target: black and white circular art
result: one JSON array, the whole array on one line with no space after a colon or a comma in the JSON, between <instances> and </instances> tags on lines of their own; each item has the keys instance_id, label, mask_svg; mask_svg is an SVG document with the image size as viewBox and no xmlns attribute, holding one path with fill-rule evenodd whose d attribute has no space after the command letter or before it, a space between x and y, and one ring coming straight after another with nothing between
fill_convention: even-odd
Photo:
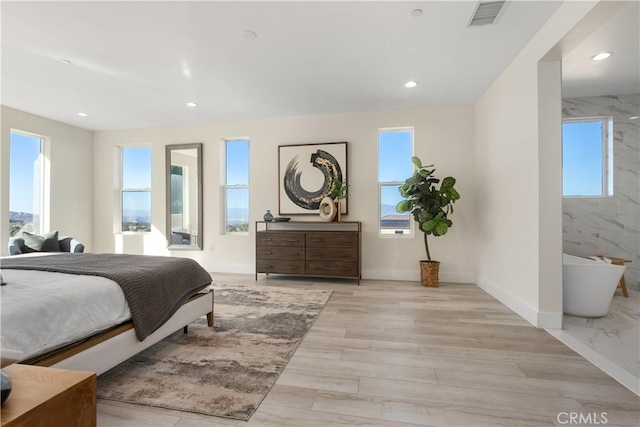
<instances>
[{"instance_id":1,"label":"black and white circular art","mask_svg":"<svg viewBox=\"0 0 640 427\"><path fill-rule=\"evenodd\" d=\"M335 182L344 182L346 175L346 143L330 143L326 144L320 144L293 146L280 146L280 173L281 177L280 214L317 213L320 207L321 200L326 197L335 198L337 191Z\"/></svg>"},{"instance_id":2,"label":"black and white circular art","mask_svg":"<svg viewBox=\"0 0 640 427\"><path fill-rule=\"evenodd\" d=\"M334 198L336 194L332 194L335 180L342 181L342 171L337 161L332 155L322 150L318 150L310 156L310 163L323 174L324 180L318 189L307 189L302 186L302 173L299 169L299 165L298 156L295 156L289 163L286 168L283 185L288 198L299 207L309 210L318 210L322 199L326 197Z\"/></svg>"}]
</instances>

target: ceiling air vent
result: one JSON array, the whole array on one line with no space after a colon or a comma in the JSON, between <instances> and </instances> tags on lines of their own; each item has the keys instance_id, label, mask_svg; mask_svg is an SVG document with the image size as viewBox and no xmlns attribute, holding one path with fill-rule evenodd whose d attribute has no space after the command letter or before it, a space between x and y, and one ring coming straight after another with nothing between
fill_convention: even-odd
<instances>
[{"instance_id":1,"label":"ceiling air vent","mask_svg":"<svg viewBox=\"0 0 640 427\"><path fill-rule=\"evenodd\" d=\"M493 24L497 23L505 8L506 1L487 1L485 2L478 2L475 7L471 17L466 27L472 27Z\"/></svg>"}]
</instances>

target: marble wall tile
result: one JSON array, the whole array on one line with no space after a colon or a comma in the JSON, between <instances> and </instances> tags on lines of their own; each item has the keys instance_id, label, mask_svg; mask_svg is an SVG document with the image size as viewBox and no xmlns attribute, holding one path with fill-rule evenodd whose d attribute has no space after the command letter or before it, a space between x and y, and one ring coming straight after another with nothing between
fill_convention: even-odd
<instances>
[{"instance_id":1,"label":"marble wall tile","mask_svg":"<svg viewBox=\"0 0 640 427\"><path fill-rule=\"evenodd\" d=\"M575 98L563 99L563 116L567 118L608 116L613 118L614 182L614 193L612 197L572 198L563 198L563 252L581 256L587 256L600 254L633 260L627 267L625 276L628 285L637 290L640 286L640 121L629 118L640 115L640 94Z\"/></svg>"}]
</instances>

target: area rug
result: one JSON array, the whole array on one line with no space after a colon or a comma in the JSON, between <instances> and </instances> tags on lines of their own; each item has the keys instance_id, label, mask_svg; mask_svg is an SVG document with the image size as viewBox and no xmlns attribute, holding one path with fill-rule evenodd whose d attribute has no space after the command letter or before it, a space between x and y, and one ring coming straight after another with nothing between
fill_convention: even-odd
<instances>
[{"instance_id":1,"label":"area rug","mask_svg":"<svg viewBox=\"0 0 640 427\"><path fill-rule=\"evenodd\" d=\"M249 287L216 285L214 291L214 328L208 328L204 318L190 324L188 333L177 332L100 376L98 380L98 398L120 401L243 420L248 420L267 394L329 299L331 291L293 289L277 287Z\"/></svg>"}]
</instances>

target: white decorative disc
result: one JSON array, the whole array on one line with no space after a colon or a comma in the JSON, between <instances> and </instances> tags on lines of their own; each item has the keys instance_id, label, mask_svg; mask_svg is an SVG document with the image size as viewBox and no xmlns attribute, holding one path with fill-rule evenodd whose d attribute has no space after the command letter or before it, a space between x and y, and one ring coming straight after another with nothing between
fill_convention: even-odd
<instances>
[{"instance_id":1,"label":"white decorative disc","mask_svg":"<svg viewBox=\"0 0 640 427\"><path fill-rule=\"evenodd\" d=\"M334 201L329 197L324 197L320 203L319 210L319 214L322 221L329 222L333 221L337 213L337 210Z\"/></svg>"}]
</instances>

